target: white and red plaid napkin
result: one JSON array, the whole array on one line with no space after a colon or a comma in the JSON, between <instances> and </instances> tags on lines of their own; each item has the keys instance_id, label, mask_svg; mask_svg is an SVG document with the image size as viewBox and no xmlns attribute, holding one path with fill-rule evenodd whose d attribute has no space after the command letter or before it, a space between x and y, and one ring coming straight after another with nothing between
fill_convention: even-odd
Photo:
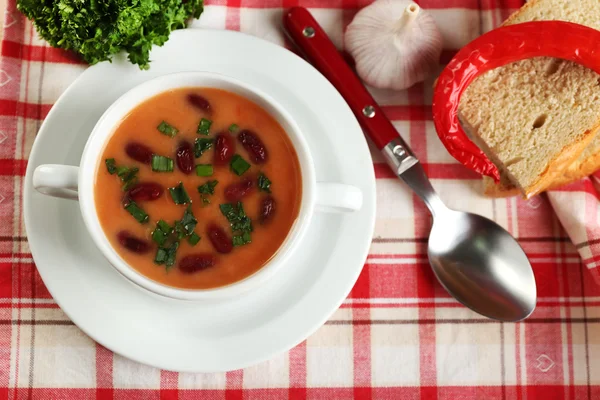
<instances>
[{"instance_id":1,"label":"white and red plaid napkin","mask_svg":"<svg viewBox=\"0 0 600 400\"><path fill-rule=\"evenodd\" d=\"M600 284L600 248L600 173L595 174L582 180L548 192L547 195L557 216L580 255L583 263L590 272L591 276Z\"/></svg>"},{"instance_id":2,"label":"white and red plaid napkin","mask_svg":"<svg viewBox=\"0 0 600 400\"><path fill-rule=\"evenodd\" d=\"M598 198L589 181L525 201L519 198L487 199L481 195L481 179L456 162L440 144L431 121L431 80L400 92L374 90L374 96L423 163L441 197L452 208L475 211L499 222L517 237L530 258L538 285L538 305L532 316L522 323L501 323L478 316L449 297L435 279L427 261L426 243L432 219L422 203L399 182L377 153L373 152L377 183L377 215L375 235L367 262L355 287L339 309L315 334L293 349L270 360L242 370L211 374L174 373L144 366L112 353L83 334L60 309L43 285L32 259L22 221L23 178L31 146L43 118L70 83L87 67L66 53L47 46L15 8L15 0L9 0L0 59L0 306L0 399L353 399L600 399L600 285L595 284L560 221L583 252L586 260L594 260L595 239L600 237L590 226L597 218ZM205 12L192 28L237 29L284 46L280 25L282 9L297 5L308 7L338 47L342 47L342 33L354 14L371 0L208 0ZM449 60L458 48L500 23L523 4L523 0L419 0L420 5L432 14L445 40L444 61ZM554 212L548 198L555 204L570 204ZM573 216L563 215L559 210L568 210Z\"/></svg>"}]
</instances>

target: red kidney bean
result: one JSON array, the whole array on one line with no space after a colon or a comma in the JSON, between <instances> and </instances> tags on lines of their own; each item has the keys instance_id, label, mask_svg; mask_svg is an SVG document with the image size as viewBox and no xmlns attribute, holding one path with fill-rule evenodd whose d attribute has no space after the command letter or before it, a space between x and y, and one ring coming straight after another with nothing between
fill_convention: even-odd
<instances>
[{"instance_id":1,"label":"red kidney bean","mask_svg":"<svg viewBox=\"0 0 600 400\"><path fill-rule=\"evenodd\" d=\"M229 202L236 202L240 200L251 192L254 186L254 179L246 178L239 182L230 184L226 187L224 191L225 197Z\"/></svg>"},{"instance_id":2,"label":"red kidney bean","mask_svg":"<svg viewBox=\"0 0 600 400\"><path fill-rule=\"evenodd\" d=\"M268 195L268 196L264 197L260 204L259 217L259 223L263 224L271 220L275 212L276 208L276 202L272 196Z\"/></svg>"},{"instance_id":3,"label":"red kidney bean","mask_svg":"<svg viewBox=\"0 0 600 400\"><path fill-rule=\"evenodd\" d=\"M261 139L253 132L249 130L242 130L238 136L238 140L243 146L249 154L251 160L256 164L263 164L267 161L268 155L267 149Z\"/></svg>"},{"instance_id":4,"label":"red kidney bean","mask_svg":"<svg viewBox=\"0 0 600 400\"><path fill-rule=\"evenodd\" d=\"M139 162L146 164L151 164L153 152L149 147L141 143L137 142L129 142L125 148L126 154L131 158Z\"/></svg>"},{"instance_id":5,"label":"red kidney bean","mask_svg":"<svg viewBox=\"0 0 600 400\"><path fill-rule=\"evenodd\" d=\"M211 106L207 99L200 95L196 94L188 94L187 99L190 104L196 108L203 111L210 112L211 110Z\"/></svg>"},{"instance_id":6,"label":"red kidney bean","mask_svg":"<svg viewBox=\"0 0 600 400\"><path fill-rule=\"evenodd\" d=\"M187 141L181 141L176 151L176 162L179 170L185 174L190 174L194 169L194 151L193 147L191 143Z\"/></svg>"},{"instance_id":7,"label":"red kidney bean","mask_svg":"<svg viewBox=\"0 0 600 400\"><path fill-rule=\"evenodd\" d=\"M135 237L134 235L127 231L121 231L117 233L117 238L120 244L127 249L135 253L141 254L145 253L149 251L151 247L150 243L146 240Z\"/></svg>"},{"instance_id":8,"label":"red kidney bean","mask_svg":"<svg viewBox=\"0 0 600 400\"><path fill-rule=\"evenodd\" d=\"M201 253L195 254L188 255L181 259L178 265L182 273L190 274L204 270L211 267L215 265L216 261L214 256L210 254L206 253Z\"/></svg>"},{"instance_id":9,"label":"red kidney bean","mask_svg":"<svg viewBox=\"0 0 600 400\"><path fill-rule=\"evenodd\" d=\"M207 228L207 232L208 236L216 251L220 253L226 254L231 252L233 247L232 241L223 228L213 223L210 223Z\"/></svg>"},{"instance_id":10,"label":"red kidney bean","mask_svg":"<svg viewBox=\"0 0 600 400\"><path fill-rule=\"evenodd\" d=\"M150 201L155 200L161 197L163 193L164 189L160 184L153 182L143 182L137 184L127 192L127 198L137 202L142 201Z\"/></svg>"},{"instance_id":11,"label":"red kidney bean","mask_svg":"<svg viewBox=\"0 0 600 400\"><path fill-rule=\"evenodd\" d=\"M234 155L235 149L235 144L230 134L224 133L220 133L216 135L214 146L214 159L213 163L216 165L224 165L228 163Z\"/></svg>"}]
</instances>

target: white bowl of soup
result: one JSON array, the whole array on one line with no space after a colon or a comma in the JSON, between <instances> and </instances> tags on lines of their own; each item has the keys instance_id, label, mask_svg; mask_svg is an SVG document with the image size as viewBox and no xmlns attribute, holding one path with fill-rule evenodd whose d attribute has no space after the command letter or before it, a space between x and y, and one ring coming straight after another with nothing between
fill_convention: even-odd
<instances>
[{"instance_id":1,"label":"white bowl of soup","mask_svg":"<svg viewBox=\"0 0 600 400\"><path fill-rule=\"evenodd\" d=\"M188 72L162 76L141 84L120 97L100 118L88 140L79 166L43 165L35 169L33 186L43 194L78 200L85 224L96 245L114 268L135 285L162 296L187 300L231 297L260 286L278 271L298 247L315 210L351 212L360 208L363 194L355 187L333 182L317 182L309 148L292 115L268 95L246 83L223 75L203 72Z\"/></svg>"}]
</instances>

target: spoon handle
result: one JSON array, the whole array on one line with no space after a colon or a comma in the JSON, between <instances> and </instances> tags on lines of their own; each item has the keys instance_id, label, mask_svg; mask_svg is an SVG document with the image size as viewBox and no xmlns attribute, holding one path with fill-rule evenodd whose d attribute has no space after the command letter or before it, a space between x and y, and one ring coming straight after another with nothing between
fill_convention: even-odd
<instances>
[{"instance_id":1,"label":"spoon handle","mask_svg":"<svg viewBox=\"0 0 600 400\"><path fill-rule=\"evenodd\" d=\"M401 137L357 76L348 65L329 38L307 9L300 7L295 7L290 9L284 14L283 21L285 29L292 40L302 51L304 55L335 87L346 101L369 137L382 152L388 164L400 179L405 181L427 205L431 212L435 214L434 210L440 211L444 206L432 187L420 163L407 144Z\"/></svg>"}]
</instances>

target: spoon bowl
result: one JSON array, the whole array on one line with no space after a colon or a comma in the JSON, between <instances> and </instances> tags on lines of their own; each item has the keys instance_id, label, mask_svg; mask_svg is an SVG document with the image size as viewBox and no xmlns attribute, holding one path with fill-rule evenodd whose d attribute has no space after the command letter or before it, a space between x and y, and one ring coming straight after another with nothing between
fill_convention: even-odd
<instances>
[{"instance_id":1,"label":"spoon bowl","mask_svg":"<svg viewBox=\"0 0 600 400\"><path fill-rule=\"evenodd\" d=\"M521 246L508 232L495 222L475 214L446 209L436 215L429 239L428 250L429 261L438 280L447 291L460 302L477 312L491 318L506 321L517 321L528 317L534 310L536 303L536 290L535 279L529 262Z\"/></svg>"}]
</instances>

